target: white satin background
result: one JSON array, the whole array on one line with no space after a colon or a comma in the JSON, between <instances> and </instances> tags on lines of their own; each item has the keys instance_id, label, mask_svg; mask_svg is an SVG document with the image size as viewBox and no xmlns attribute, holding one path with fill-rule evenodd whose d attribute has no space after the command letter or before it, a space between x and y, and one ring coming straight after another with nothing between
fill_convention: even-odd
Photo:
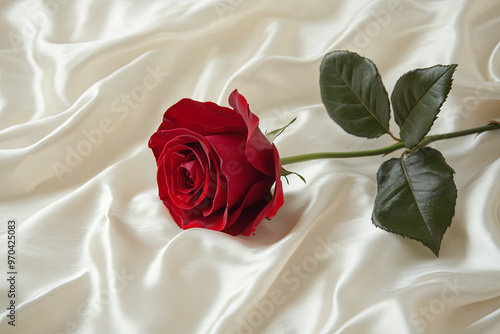
<instances>
[{"instance_id":1,"label":"white satin background","mask_svg":"<svg viewBox=\"0 0 500 334\"><path fill-rule=\"evenodd\" d=\"M184 97L227 105L227 97L236 88L248 99L251 110L261 118L260 129L275 129L297 119L276 141L281 157L317 151L347 151L376 148L392 144L387 135L373 141L348 135L328 118L319 95L319 66L325 53L342 48L354 51L374 60L390 93L399 76L412 69L457 62L452 91L431 133L440 133L480 126L500 116L500 3L496 0L427 1L297 0L81 1L71 0L25 1L0 1L0 267L0 333L105 333L240 334L263 333L500 333L500 131L434 143L456 172L458 197L455 217L443 240L439 259L419 243L379 230L370 222L378 167L388 156L308 162L288 166L308 179L306 185L292 175L284 185L285 203L274 220L261 223L254 236L244 237L197 229L183 231L178 228L157 196L155 159L146 142L158 126L165 109ZM7 220L17 220L17 315L15 328L7 324Z\"/></svg>"}]
</instances>

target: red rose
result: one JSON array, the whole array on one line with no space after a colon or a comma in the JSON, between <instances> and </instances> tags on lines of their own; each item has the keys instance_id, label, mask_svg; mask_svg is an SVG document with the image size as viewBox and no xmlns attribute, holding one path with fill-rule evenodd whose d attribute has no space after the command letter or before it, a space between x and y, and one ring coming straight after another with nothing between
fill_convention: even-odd
<instances>
[{"instance_id":1,"label":"red rose","mask_svg":"<svg viewBox=\"0 0 500 334\"><path fill-rule=\"evenodd\" d=\"M200 102L189 99L182 99L165 112L162 123L156 132L150 137L149 146L153 151L157 162L157 179L160 197L177 224L184 229L199 227L225 232L234 235L250 235L264 218L272 218L283 204L283 193L281 180L281 166L278 152L274 145L269 142L258 127L259 119L250 110L246 99L235 90L229 97L229 103L233 109L220 106L210 102ZM270 189L275 184L274 193L271 198Z\"/></svg>"}]
</instances>

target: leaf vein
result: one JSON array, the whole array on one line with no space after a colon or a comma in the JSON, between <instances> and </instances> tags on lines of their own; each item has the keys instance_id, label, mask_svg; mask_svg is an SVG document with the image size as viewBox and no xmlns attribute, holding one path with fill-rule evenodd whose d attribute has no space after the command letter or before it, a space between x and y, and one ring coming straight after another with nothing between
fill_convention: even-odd
<instances>
[{"instance_id":1,"label":"leaf vein","mask_svg":"<svg viewBox=\"0 0 500 334\"><path fill-rule=\"evenodd\" d=\"M403 172L412 196L416 205L417 210L424 223L425 226L431 237L433 236L432 232L427 224L427 223L423 215L415 194L415 192L411 185L410 178L405 167L404 160L405 159L401 158L401 164Z\"/></svg>"},{"instance_id":2,"label":"leaf vein","mask_svg":"<svg viewBox=\"0 0 500 334\"><path fill-rule=\"evenodd\" d=\"M330 63L331 68L333 69L339 78L343 81L345 85L351 92L360 102L360 103L365 109L380 125L386 132L386 133L390 133L389 131L374 114L369 107L368 108L359 96L358 96L352 87L342 76L337 70L335 66L334 65Z\"/></svg>"}]
</instances>

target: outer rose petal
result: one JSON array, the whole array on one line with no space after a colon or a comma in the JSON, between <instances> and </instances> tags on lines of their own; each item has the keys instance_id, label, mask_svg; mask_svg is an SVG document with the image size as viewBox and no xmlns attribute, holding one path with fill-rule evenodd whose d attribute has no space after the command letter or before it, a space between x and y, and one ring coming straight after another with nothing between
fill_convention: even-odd
<instances>
[{"instance_id":1,"label":"outer rose petal","mask_svg":"<svg viewBox=\"0 0 500 334\"><path fill-rule=\"evenodd\" d=\"M228 108L220 106L211 102L201 102L188 99L182 99L166 111L163 118L163 121L158 130L167 130L185 128L204 136L216 133L226 133L231 132L240 133L245 132L245 122L240 118L235 116L234 111Z\"/></svg>"},{"instance_id":2,"label":"outer rose petal","mask_svg":"<svg viewBox=\"0 0 500 334\"><path fill-rule=\"evenodd\" d=\"M245 155L246 137L238 134L226 134L220 135L207 136L206 139L212 146L216 152L221 162L221 170L227 181L227 204L230 208L241 203L252 186L257 182L269 178L251 165ZM259 195L259 200L267 196L269 188Z\"/></svg>"},{"instance_id":3,"label":"outer rose petal","mask_svg":"<svg viewBox=\"0 0 500 334\"><path fill-rule=\"evenodd\" d=\"M273 196L270 202L265 205L260 211L256 210L254 211L260 212L255 217L247 220L244 219L238 220L230 227L223 232L233 235L243 234L242 235L248 236L254 232L256 228L264 218L273 218L284 203L284 199L281 178L280 180L281 172L281 164L279 158L279 154L273 143L273 153L275 164L275 171L276 181Z\"/></svg>"},{"instance_id":4,"label":"outer rose petal","mask_svg":"<svg viewBox=\"0 0 500 334\"><path fill-rule=\"evenodd\" d=\"M262 133L258 127L259 123L259 118L249 110L249 106L245 98L234 89L229 98L229 103L243 118L247 127L248 134L247 139L246 155L250 163L256 167L259 170L267 175L272 177L274 174L274 170L272 145Z\"/></svg>"}]
</instances>

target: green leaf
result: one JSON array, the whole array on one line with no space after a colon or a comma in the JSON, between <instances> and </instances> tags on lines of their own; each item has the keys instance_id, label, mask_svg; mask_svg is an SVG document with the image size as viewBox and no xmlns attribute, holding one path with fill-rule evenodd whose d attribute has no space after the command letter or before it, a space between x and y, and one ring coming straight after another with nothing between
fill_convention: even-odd
<instances>
[{"instance_id":1,"label":"green leaf","mask_svg":"<svg viewBox=\"0 0 500 334\"><path fill-rule=\"evenodd\" d=\"M336 51L325 55L320 68L320 87L322 100L330 117L347 132L357 136L369 138L377 137L389 132L390 107L388 95L377 69L373 62L355 53L344 51Z\"/></svg>"},{"instance_id":2,"label":"green leaf","mask_svg":"<svg viewBox=\"0 0 500 334\"><path fill-rule=\"evenodd\" d=\"M298 176L305 184L306 182L306 181L304 177L299 174L298 173L289 171L282 167L281 176L284 176L286 180L287 184L289 184L289 182L287 176L292 175L292 174Z\"/></svg>"},{"instance_id":3,"label":"green leaf","mask_svg":"<svg viewBox=\"0 0 500 334\"><path fill-rule=\"evenodd\" d=\"M265 135L268 140L272 143L273 143L275 139L285 131L287 127L293 123L296 119L295 117L293 120L283 127L269 132L266 131Z\"/></svg>"},{"instance_id":4,"label":"green leaf","mask_svg":"<svg viewBox=\"0 0 500 334\"><path fill-rule=\"evenodd\" d=\"M457 65L454 64L450 65L437 65L429 68L413 70L403 75L397 82L392 93L391 98L395 120L400 128L400 135L407 148L412 148L419 144L420 142L429 131L449 93L452 83L452 76Z\"/></svg>"},{"instance_id":5,"label":"green leaf","mask_svg":"<svg viewBox=\"0 0 500 334\"><path fill-rule=\"evenodd\" d=\"M439 151L427 147L413 152L405 157L397 159L390 159L382 164L377 174L378 192L375 201L372 217L372 222L377 226L387 231L417 240L432 250L437 257L438 255L442 238L454 215L457 192L453 179L454 171L447 163Z\"/></svg>"}]
</instances>

